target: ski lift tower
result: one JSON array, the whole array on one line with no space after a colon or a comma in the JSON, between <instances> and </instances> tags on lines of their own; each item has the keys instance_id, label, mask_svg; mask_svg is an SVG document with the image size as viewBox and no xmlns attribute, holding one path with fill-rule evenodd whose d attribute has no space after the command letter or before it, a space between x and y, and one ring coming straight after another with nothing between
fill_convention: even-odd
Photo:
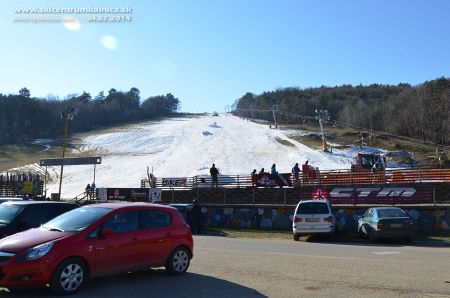
<instances>
[{"instance_id":1,"label":"ski lift tower","mask_svg":"<svg viewBox=\"0 0 450 298\"><path fill-rule=\"evenodd\" d=\"M317 115L316 114L316 118L319 122L320 128L321 128L322 142L322 150L325 152L329 152L327 143L326 142L323 130L323 123L329 120L330 119L327 110L319 110L318 112L317 108L315 111Z\"/></svg>"},{"instance_id":2,"label":"ski lift tower","mask_svg":"<svg viewBox=\"0 0 450 298\"><path fill-rule=\"evenodd\" d=\"M276 116L275 112L278 110L278 105L276 104L275 103L272 107L272 113L274 121L275 128L277 129L278 127Z\"/></svg>"}]
</instances>

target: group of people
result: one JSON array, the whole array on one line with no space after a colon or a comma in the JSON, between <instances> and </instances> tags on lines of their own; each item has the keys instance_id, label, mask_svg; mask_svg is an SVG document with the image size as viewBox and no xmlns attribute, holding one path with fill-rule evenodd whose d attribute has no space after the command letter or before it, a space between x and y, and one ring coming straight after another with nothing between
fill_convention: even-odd
<instances>
[{"instance_id":1,"label":"group of people","mask_svg":"<svg viewBox=\"0 0 450 298\"><path fill-rule=\"evenodd\" d=\"M270 176L268 177L274 179L278 176L278 173L275 162L271 167L270 172L266 172L262 167L258 174L256 168L251 172L251 176L252 186L257 186L258 177ZM310 166L308 164L308 159L302 166L302 169L300 169L299 163L295 163L291 171L293 179L294 187L298 187L300 184L300 173L303 171L306 175L309 171ZM211 187L214 188L214 187L218 188L218 176L219 172L214 163L210 169L211 181Z\"/></svg>"},{"instance_id":2,"label":"group of people","mask_svg":"<svg viewBox=\"0 0 450 298\"><path fill-rule=\"evenodd\" d=\"M257 186L257 183L258 177L270 176L268 177L274 178L278 175L278 171L276 169L276 164L273 164L269 173L264 171L266 170L263 167L258 174L256 169L255 169L251 172L252 186ZM292 168L291 172L294 179L294 186L299 186L300 184L300 174L302 171L299 166L299 163L295 163L295 164ZM308 167L308 162L307 160L303 166L304 169Z\"/></svg>"},{"instance_id":3,"label":"group of people","mask_svg":"<svg viewBox=\"0 0 450 298\"><path fill-rule=\"evenodd\" d=\"M85 195L87 198L91 198L95 196L95 192L96 186L94 181L92 184L87 184L86 188L85 189Z\"/></svg>"}]
</instances>

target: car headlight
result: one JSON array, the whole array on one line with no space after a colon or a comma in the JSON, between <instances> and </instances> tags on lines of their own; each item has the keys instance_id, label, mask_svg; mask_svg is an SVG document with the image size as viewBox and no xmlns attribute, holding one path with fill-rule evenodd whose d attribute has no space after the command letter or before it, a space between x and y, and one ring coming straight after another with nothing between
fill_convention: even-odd
<instances>
[{"instance_id":1,"label":"car headlight","mask_svg":"<svg viewBox=\"0 0 450 298\"><path fill-rule=\"evenodd\" d=\"M32 248L25 252L25 253L20 259L20 261L29 261L38 259L44 256L51 250L54 245L53 241L52 243L46 243Z\"/></svg>"}]
</instances>

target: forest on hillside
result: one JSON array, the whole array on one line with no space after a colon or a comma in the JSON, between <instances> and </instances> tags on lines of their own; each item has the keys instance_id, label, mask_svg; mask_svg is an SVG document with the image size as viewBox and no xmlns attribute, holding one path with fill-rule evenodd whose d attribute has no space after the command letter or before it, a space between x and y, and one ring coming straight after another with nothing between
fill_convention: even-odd
<instances>
[{"instance_id":1,"label":"forest on hillside","mask_svg":"<svg viewBox=\"0 0 450 298\"><path fill-rule=\"evenodd\" d=\"M131 121L150 119L169 115L178 111L180 103L179 99L170 94L150 97L142 101L139 89L133 87L127 93L111 88L106 96L103 91L94 97L85 91L80 95L69 95L65 100L36 98L31 97L30 92L27 88L22 88L18 94L0 95L0 145L9 144L19 144L35 138L51 138L64 134L64 126L63 115L70 113L74 115L73 120L70 124L70 132L76 132L85 131L100 127L108 126Z\"/></svg>"},{"instance_id":2,"label":"forest on hillside","mask_svg":"<svg viewBox=\"0 0 450 298\"><path fill-rule=\"evenodd\" d=\"M236 101L233 108L238 113L253 111L263 111L288 112L293 115L316 116L316 110L327 110L330 117L329 123L341 123L350 127L355 127L390 133L395 135L417 139L424 143L442 145L446 146L450 145L450 79L442 77L413 87L409 84L385 85L374 84L366 86L360 85L356 86L346 85L331 87L324 86L316 88L285 88L259 94L247 93ZM278 122L289 123L299 123L299 117L279 117ZM259 113L261 119L272 120L272 113Z\"/></svg>"}]
</instances>

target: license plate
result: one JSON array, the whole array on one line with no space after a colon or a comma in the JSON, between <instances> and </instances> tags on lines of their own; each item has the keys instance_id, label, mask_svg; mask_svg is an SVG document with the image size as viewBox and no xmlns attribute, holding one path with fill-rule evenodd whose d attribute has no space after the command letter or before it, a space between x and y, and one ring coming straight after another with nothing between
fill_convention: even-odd
<instances>
[{"instance_id":1,"label":"license plate","mask_svg":"<svg viewBox=\"0 0 450 298\"><path fill-rule=\"evenodd\" d=\"M398 228L403 227L403 224L399 223L394 223L396 224L390 224L390 227L394 228Z\"/></svg>"},{"instance_id":2,"label":"license plate","mask_svg":"<svg viewBox=\"0 0 450 298\"><path fill-rule=\"evenodd\" d=\"M318 218L306 218L306 222L317 222L321 219Z\"/></svg>"}]
</instances>

